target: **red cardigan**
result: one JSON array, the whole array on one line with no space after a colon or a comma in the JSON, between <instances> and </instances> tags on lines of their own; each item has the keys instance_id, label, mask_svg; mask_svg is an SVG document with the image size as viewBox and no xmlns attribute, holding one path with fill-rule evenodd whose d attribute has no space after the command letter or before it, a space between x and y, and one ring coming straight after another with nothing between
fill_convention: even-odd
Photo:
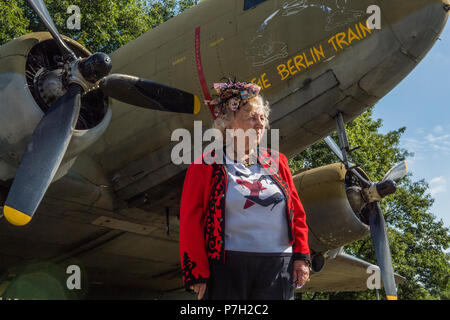
<instances>
[{"instance_id":1,"label":"red cardigan","mask_svg":"<svg viewBox=\"0 0 450 320\"><path fill-rule=\"evenodd\" d=\"M183 280L187 290L192 284L206 282L209 277L209 263L225 264L225 200L227 184L227 178L226 165L216 163L214 150L208 154L206 154L189 166L186 173L182 194L180 208L180 251ZM310 255L308 243L308 230L305 213L294 184L286 156L281 153L268 149L263 149L258 158L258 162L266 171L283 192L286 202L286 217L288 225L290 243L293 247L293 260L310 260Z\"/></svg>"}]
</instances>

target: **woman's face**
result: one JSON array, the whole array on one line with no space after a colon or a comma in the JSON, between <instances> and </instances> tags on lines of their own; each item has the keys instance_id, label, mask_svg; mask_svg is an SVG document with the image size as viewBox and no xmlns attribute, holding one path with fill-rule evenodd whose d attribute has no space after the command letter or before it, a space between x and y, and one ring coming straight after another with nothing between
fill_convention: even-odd
<instances>
[{"instance_id":1,"label":"woman's face","mask_svg":"<svg viewBox=\"0 0 450 320\"><path fill-rule=\"evenodd\" d=\"M247 136L256 138L256 144L257 146L260 142L264 132L265 124L266 119L263 111L263 107L259 105L256 101L248 101L243 103L243 104L236 112L233 121L229 124L228 128L236 130L241 129L249 135ZM255 135L251 135L250 132L246 131L250 129L254 129ZM246 148L248 151L248 142L246 138Z\"/></svg>"}]
</instances>

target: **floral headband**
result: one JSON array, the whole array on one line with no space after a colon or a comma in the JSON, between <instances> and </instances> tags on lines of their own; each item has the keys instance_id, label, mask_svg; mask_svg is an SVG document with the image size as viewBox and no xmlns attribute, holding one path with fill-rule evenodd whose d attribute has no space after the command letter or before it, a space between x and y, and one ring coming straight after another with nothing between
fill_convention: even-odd
<instances>
[{"instance_id":1,"label":"floral headband","mask_svg":"<svg viewBox=\"0 0 450 320\"><path fill-rule=\"evenodd\" d=\"M205 104L213 111L214 118L217 118L220 114L224 114L226 112L226 108L228 108L232 111L236 111L239 107L241 101L245 99L249 99L259 94L261 88L257 85L253 83L241 82L236 82L229 79L227 83L214 83L213 87L217 94L217 97L211 100L204 100Z\"/></svg>"}]
</instances>

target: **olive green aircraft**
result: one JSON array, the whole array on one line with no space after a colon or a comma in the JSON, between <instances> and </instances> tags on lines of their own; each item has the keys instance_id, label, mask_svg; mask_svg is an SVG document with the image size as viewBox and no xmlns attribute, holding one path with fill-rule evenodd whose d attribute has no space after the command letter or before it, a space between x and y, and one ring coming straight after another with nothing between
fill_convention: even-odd
<instances>
[{"instance_id":1,"label":"olive green aircraft","mask_svg":"<svg viewBox=\"0 0 450 320\"><path fill-rule=\"evenodd\" d=\"M0 47L0 202L3 212L0 227L0 298L186 298L181 277L178 235L180 198L187 164L177 165L171 161L172 148L179 142L171 139L173 130L183 128L194 134L194 121L201 121L204 130L211 127L214 114L200 101L211 98L213 84L226 76L257 83L271 105L270 128L279 130L279 149L290 158L323 138L340 160L337 164L303 171L293 176L307 214L313 273L310 281L298 292L352 291L367 290L372 277L380 276L388 299L397 299L396 284L405 279L393 270L384 220L379 204L383 197L395 191L395 183L407 173L406 163L393 167L381 182L372 182L362 169L350 163L344 125L375 104L409 74L436 42L449 16L450 0L206 0L142 35L111 54L92 53L75 41L59 34L42 0L27 0L49 31L24 35ZM371 235L378 267L344 253L343 246ZM335 131L339 133L339 147L328 135Z\"/></svg>"}]
</instances>

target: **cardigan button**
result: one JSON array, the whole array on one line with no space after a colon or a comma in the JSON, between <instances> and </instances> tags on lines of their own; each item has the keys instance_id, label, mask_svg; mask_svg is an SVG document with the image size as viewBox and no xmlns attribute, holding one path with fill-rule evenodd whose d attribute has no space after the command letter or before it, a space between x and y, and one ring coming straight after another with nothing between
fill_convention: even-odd
<instances>
[{"instance_id":1,"label":"cardigan button","mask_svg":"<svg viewBox=\"0 0 450 320\"><path fill-rule=\"evenodd\" d=\"M223 194L222 193L221 198L225 198L225 194Z\"/></svg>"}]
</instances>

